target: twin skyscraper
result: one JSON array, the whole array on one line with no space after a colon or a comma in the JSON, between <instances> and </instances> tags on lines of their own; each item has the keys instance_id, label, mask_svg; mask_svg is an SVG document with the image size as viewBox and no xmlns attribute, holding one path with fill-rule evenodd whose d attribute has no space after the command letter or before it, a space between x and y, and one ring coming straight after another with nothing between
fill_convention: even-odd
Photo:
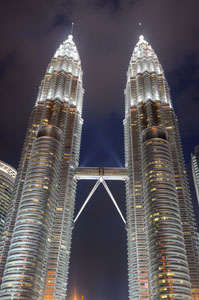
<instances>
[{"instance_id":1,"label":"twin skyscraper","mask_svg":"<svg viewBox=\"0 0 199 300\"><path fill-rule=\"evenodd\" d=\"M125 117L124 121L125 139L125 166L127 170L126 183L126 203L127 211L126 222L128 247L129 300L199 300L199 244L181 146L176 115L173 109L168 85L161 66L152 48L141 35L129 63L125 93ZM66 295L72 231L74 220L74 211L77 180L76 173L79 158L82 124L82 111L83 93L81 61L72 34L58 48L49 65L40 87L38 97L30 119L13 193L3 234L0 244L0 274L1 284L0 299L9 300L65 300Z\"/></svg>"}]
</instances>

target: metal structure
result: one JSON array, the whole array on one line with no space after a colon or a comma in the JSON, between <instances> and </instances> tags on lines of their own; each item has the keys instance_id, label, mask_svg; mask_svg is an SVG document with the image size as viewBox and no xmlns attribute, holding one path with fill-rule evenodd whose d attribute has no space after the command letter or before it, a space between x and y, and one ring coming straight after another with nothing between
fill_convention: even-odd
<instances>
[{"instance_id":1,"label":"metal structure","mask_svg":"<svg viewBox=\"0 0 199 300\"><path fill-rule=\"evenodd\" d=\"M13 189L16 176L17 173L15 169L9 165L1 161L0 162L0 237L2 233L5 223L7 213L10 200Z\"/></svg>"},{"instance_id":2,"label":"metal structure","mask_svg":"<svg viewBox=\"0 0 199 300\"><path fill-rule=\"evenodd\" d=\"M176 300L199 300L199 266L198 239L181 147L177 121L172 105L168 86L163 70L153 49L141 35L133 52L128 69L125 93L125 118L124 122L125 138L125 168L78 168L82 124L83 122L81 115L84 90L82 84L82 72L80 58L73 38L70 34L68 39L58 48L49 65L39 90L39 94L31 116L16 180L14 191L11 199L4 231L0 244L0 276L1 284L0 299L9 300L64 300L66 296L72 229L97 187L102 183L109 195L127 229L128 253L129 300L155 300L159 299ZM107 184L106 180L123 180L126 184L126 199L127 215L125 220ZM97 180L76 217L74 218L75 195L77 180Z\"/></svg>"},{"instance_id":3,"label":"metal structure","mask_svg":"<svg viewBox=\"0 0 199 300\"><path fill-rule=\"evenodd\" d=\"M36 104L31 115L17 176L16 183L9 209L8 216L0 246L1 253L0 276L2 280L0 295L0 299L19 299L38 300L49 299L64 300L66 294L72 230L76 187L75 170L78 166L81 132L83 121L81 117L83 94L81 61L71 34L68 39L62 43L55 53L48 67L44 78L41 84Z\"/></svg>"},{"instance_id":4,"label":"metal structure","mask_svg":"<svg viewBox=\"0 0 199 300\"><path fill-rule=\"evenodd\" d=\"M198 145L194 147L196 148L195 149L194 154L191 154L192 169L192 173L194 181L195 189L197 197L198 202L199 204L199 145Z\"/></svg>"},{"instance_id":5,"label":"metal structure","mask_svg":"<svg viewBox=\"0 0 199 300\"><path fill-rule=\"evenodd\" d=\"M126 183L127 196L128 260L129 288L129 300L146 300L169 299L182 300L199 299L199 260L197 248L197 233L181 146L177 121L172 105L169 89L162 67L154 51L141 34L131 57L127 74L127 82L125 92L125 118L124 122L125 136L125 164L128 169L129 179Z\"/></svg>"},{"instance_id":6,"label":"metal structure","mask_svg":"<svg viewBox=\"0 0 199 300\"><path fill-rule=\"evenodd\" d=\"M124 181L128 179L128 172L127 168L101 167L77 167L75 171L75 178L78 180L96 180L100 178L101 177L103 177L104 180L120 180Z\"/></svg>"},{"instance_id":7,"label":"metal structure","mask_svg":"<svg viewBox=\"0 0 199 300\"><path fill-rule=\"evenodd\" d=\"M126 181L128 178L128 170L125 168L120 168L100 167L81 167L77 168L75 174L75 178L79 180L97 180L97 181L86 199L77 215L74 220L74 224L76 222L83 210L94 193L100 184L101 182L109 195L119 214L122 219L122 220L126 225L126 222L119 208L115 199L106 182L106 180L119 180Z\"/></svg>"}]
</instances>

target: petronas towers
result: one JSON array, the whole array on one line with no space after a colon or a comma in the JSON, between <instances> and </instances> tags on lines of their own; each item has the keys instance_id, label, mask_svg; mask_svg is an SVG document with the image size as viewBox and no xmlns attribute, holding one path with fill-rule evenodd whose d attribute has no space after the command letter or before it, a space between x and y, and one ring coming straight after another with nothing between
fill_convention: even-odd
<instances>
[{"instance_id":1,"label":"petronas towers","mask_svg":"<svg viewBox=\"0 0 199 300\"><path fill-rule=\"evenodd\" d=\"M2 281L0 299L65 299L67 282L74 208L76 185L74 174L75 170L78 165L81 131L83 121L81 117L82 101L84 91L82 85L82 73L81 64L78 52L71 36L66 40L56 52L49 65L45 76L41 84L36 104L31 115L13 194L3 237L0 245L1 249L1 261L0 270Z\"/></svg>"},{"instance_id":2,"label":"petronas towers","mask_svg":"<svg viewBox=\"0 0 199 300\"><path fill-rule=\"evenodd\" d=\"M125 93L125 118L124 122L125 134L125 159L129 177L126 184L127 198L128 250L129 280L129 295L131 300L184 299L199 299L199 254L196 247L197 237L186 173L183 158L177 121L172 105L168 85L161 66L154 51L141 35L131 57L127 77L127 83Z\"/></svg>"},{"instance_id":3,"label":"petronas towers","mask_svg":"<svg viewBox=\"0 0 199 300\"><path fill-rule=\"evenodd\" d=\"M127 82L125 92L125 117L124 121L125 143L126 193L126 205L127 211L126 222L128 251L129 300L199 300L199 254L197 250L197 234L181 146L176 115L173 109L168 85L162 68L152 47L140 36L132 55L127 74ZM83 120L81 116L83 96L82 73L80 58L72 36L70 34L68 39L58 48L49 65L40 87L38 97L30 119L13 193L11 199L6 222L0 244L0 274L1 284L0 299L8 300L65 300L66 296L72 231L73 227L78 164ZM99 173L99 177L104 181L103 173ZM109 179L114 175L109 171Z\"/></svg>"}]
</instances>

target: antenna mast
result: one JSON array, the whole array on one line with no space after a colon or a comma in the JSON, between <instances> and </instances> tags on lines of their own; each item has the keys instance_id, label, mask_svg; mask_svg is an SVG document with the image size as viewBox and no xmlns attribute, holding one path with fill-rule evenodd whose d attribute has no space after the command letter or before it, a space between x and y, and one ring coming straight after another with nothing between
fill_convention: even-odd
<instances>
[{"instance_id":1,"label":"antenna mast","mask_svg":"<svg viewBox=\"0 0 199 300\"><path fill-rule=\"evenodd\" d=\"M71 27L71 35L73 35L73 32L74 22L72 22Z\"/></svg>"}]
</instances>

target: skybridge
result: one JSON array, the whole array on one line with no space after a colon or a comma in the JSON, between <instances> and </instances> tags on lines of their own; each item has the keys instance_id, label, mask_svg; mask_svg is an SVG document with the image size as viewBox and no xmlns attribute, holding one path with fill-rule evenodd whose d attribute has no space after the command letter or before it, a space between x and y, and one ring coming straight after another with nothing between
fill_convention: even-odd
<instances>
[{"instance_id":1,"label":"skybridge","mask_svg":"<svg viewBox=\"0 0 199 300\"><path fill-rule=\"evenodd\" d=\"M128 177L128 172L127 168L123 168L105 167L78 167L76 170L75 175L76 179L81 180L97 180L101 177L105 180L119 180L126 181Z\"/></svg>"},{"instance_id":2,"label":"skybridge","mask_svg":"<svg viewBox=\"0 0 199 300\"><path fill-rule=\"evenodd\" d=\"M102 183L117 210L123 222L126 224L126 220L125 220L119 207L115 199L106 182L108 180L115 180L126 181L128 178L128 169L126 168L103 167L102 167L77 167L75 173L75 178L78 180L96 180L96 182L86 199L83 204L74 220L74 224L76 222L85 207L100 184Z\"/></svg>"}]
</instances>

